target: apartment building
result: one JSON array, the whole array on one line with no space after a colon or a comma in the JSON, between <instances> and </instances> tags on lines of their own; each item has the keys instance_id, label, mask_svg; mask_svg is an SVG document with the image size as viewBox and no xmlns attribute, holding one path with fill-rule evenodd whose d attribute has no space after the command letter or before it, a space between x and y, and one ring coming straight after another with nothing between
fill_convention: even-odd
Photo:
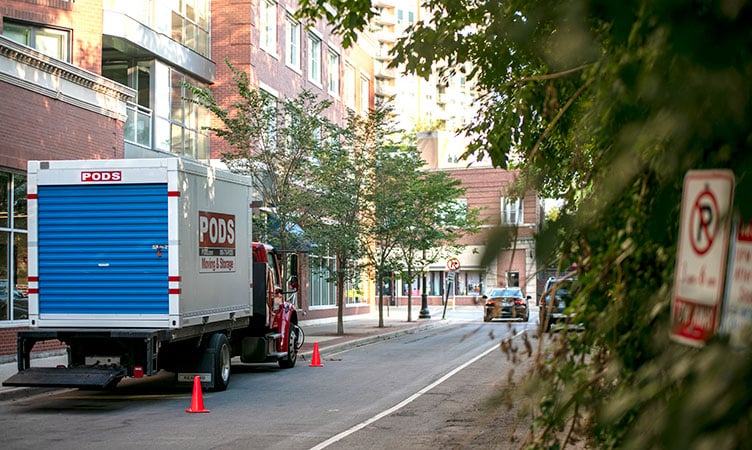
<instances>
[{"instance_id":1,"label":"apartment building","mask_svg":"<svg viewBox=\"0 0 752 450\"><path fill-rule=\"evenodd\" d=\"M325 24L300 24L293 19L296 1L253 0L228 2L201 0L0 0L0 119L3 125L0 129L0 357L15 353L15 331L25 326L27 274L26 265L27 233L25 171L28 160L137 158L180 156L211 165L227 147L225 143L201 129L214 120L207 111L188 101L184 83L212 88L224 104L232 102L234 88L225 60L249 74L258 87L276 96L294 96L304 88L334 102L328 113L333 121L344 119L347 108L363 112L373 105L373 63L367 39L359 48L343 49L337 37L331 35ZM309 278L308 264L321 263L300 260L295 268L303 274L298 305L309 318L336 316L334 288L321 277ZM368 311L368 304L354 298L347 313L352 314Z\"/></svg>"},{"instance_id":2,"label":"apartment building","mask_svg":"<svg viewBox=\"0 0 752 450\"><path fill-rule=\"evenodd\" d=\"M389 68L392 58L391 51L398 38L405 35L409 27L427 18L428 13L419 0L374 0L372 3L378 14L369 26L368 33L375 42L375 92L376 102L391 102L394 108L394 118L398 128L408 132L435 130L454 130L465 124L473 117L475 112L472 102L476 95L472 82L461 72L448 76L440 76L436 72L427 79L413 75L405 75L400 68Z\"/></svg>"}]
</instances>

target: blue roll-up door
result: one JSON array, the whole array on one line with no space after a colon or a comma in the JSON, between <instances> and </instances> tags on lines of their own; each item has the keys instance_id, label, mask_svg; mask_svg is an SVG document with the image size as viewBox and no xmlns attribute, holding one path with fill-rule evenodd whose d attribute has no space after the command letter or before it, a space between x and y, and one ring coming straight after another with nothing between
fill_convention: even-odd
<instances>
[{"instance_id":1,"label":"blue roll-up door","mask_svg":"<svg viewBox=\"0 0 752 450\"><path fill-rule=\"evenodd\" d=\"M57 186L38 186L38 246L39 314L167 314L169 301L167 249L156 250L155 246L166 246L168 242L167 184L123 184L119 185Z\"/></svg>"}]
</instances>

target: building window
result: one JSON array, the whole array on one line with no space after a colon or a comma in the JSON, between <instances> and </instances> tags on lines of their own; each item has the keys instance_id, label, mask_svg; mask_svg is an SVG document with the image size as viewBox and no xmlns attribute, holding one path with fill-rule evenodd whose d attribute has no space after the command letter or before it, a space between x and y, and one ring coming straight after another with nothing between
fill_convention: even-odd
<instances>
[{"instance_id":1,"label":"building window","mask_svg":"<svg viewBox=\"0 0 752 450\"><path fill-rule=\"evenodd\" d=\"M437 296L444 296L444 272L431 271L428 275L427 284L427 291L428 295Z\"/></svg>"},{"instance_id":2,"label":"building window","mask_svg":"<svg viewBox=\"0 0 752 450\"><path fill-rule=\"evenodd\" d=\"M317 36L309 32L308 37L308 76L309 80L321 87L321 39Z\"/></svg>"},{"instance_id":3,"label":"building window","mask_svg":"<svg viewBox=\"0 0 752 450\"><path fill-rule=\"evenodd\" d=\"M361 275L358 271L353 279L348 279L346 282L346 304L358 304L365 303L364 294L360 287L362 282ZM358 262L352 261L353 266L356 267Z\"/></svg>"},{"instance_id":4,"label":"building window","mask_svg":"<svg viewBox=\"0 0 752 450\"><path fill-rule=\"evenodd\" d=\"M328 91L331 95L339 97L340 83L340 74L339 70L340 56L338 53L331 49L330 48L328 55Z\"/></svg>"},{"instance_id":5,"label":"building window","mask_svg":"<svg viewBox=\"0 0 752 450\"><path fill-rule=\"evenodd\" d=\"M505 197L501 197L501 223L505 225L517 225L523 223L523 215L522 202L520 199Z\"/></svg>"},{"instance_id":6,"label":"building window","mask_svg":"<svg viewBox=\"0 0 752 450\"><path fill-rule=\"evenodd\" d=\"M261 86L260 91L264 98L266 121L267 119L265 141L264 146L268 152L277 147L278 126L277 122L279 113L278 109L279 93L275 90L267 86Z\"/></svg>"},{"instance_id":7,"label":"building window","mask_svg":"<svg viewBox=\"0 0 752 450\"><path fill-rule=\"evenodd\" d=\"M323 257L311 256L309 263L310 273L309 271L310 285L310 307L327 307L336 306L336 286L333 281L329 281L334 270L334 266L335 262L333 257Z\"/></svg>"},{"instance_id":8,"label":"building window","mask_svg":"<svg viewBox=\"0 0 752 450\"><path fill-rule=\"evenodd\" d=\"M351 64L345 62L344 75L344 102L347 107L355 111L356 106L355 97L355 74L356 76L355 67Z\"/></svg>"},{"instance_id":9,"label":"building window","mask_svg":"<svg viewBox=\"0 0 752 450\"><path fill-rule=\"evenodd\" d=\"M197 81L175 70L171 70L170 83L171 88L170 103L170 131L169 136L170 142L169 149L173 153L199 160L209 160L209 135L202 128L209 125L209 111L190 101L192 94L190 90L185 87L184 83L201 86Z\"/></svg>"},{"instance_id":10,"label":"building window","mask_svg":"<svg viewBox=\"0 0 752 450\"><path fill-rule=\"evenodd\" d=\"M361 76L360 81L360 111L364 114L368 114L370 107L370 101L369 79L365 76Z\"/></svg>"},{"instance_id":11,"label":"building window","mask_svg":"<svg viewBox=\"0 0 752 450\"><path fill-rule=\"evenodd\" d=\"M124 131L124 141L149 148L152 146L152 107L151 82L153 61L125 61L117 59L114 60L102 60L102 76L128 86L137 91L136 103L127 102L126 107L127 118Z\"/></svg>"},{"instance_id":12,"label":"building window","mask_svg":"<svg viewBox=\"0 0 752 450\"><path fill-rule=\"evenodd\" d=\"M28 318L28 279L27 232L28 220L26 194L27 188L25 175L0 171L0 320L19 320Z\"/></svg>"},{"instance_id":13,"label":"building window","mask_svg":"<svg viewBox=\"0 0 752 450\"><path fill-rule=\"evenodd\" d=\"M293 69L300 70L300 46L301 24L288 15L286 25L286 36L287 40L286 57L286 64Z\"/></svg>"},{"instance_id":14,"label":"building window","mask_svg":"<svg viewBox=\"0 0 752 450\"><path fill-rule=\"evenodd\" d=\"M520 285L520 276L518 271L508 271L506 274L507 287L519 287Z\"/></svg>"},{"instance_id":15,"label":"building window","mask_svg":"<svg viewBox=\"0 0 752 450\"><path fill-rule=\"evenodd\" d=\"M172 24L171 35L172 39L203 56L210 58L210 0L184 0L176 3L172 10Z\"/></svg>"},{"instance_id":16,"label":"building window","mask_svg":"<svg viewBox=\"0 0 752 450\"><path fill-rule=\"evenodd\" d=\"M48 56L68 62L70 62L70 32L65 30L50 28L19 22L15 22L4 20L3 25L2 32L4 36L14 41L32 48Z\"/></svg>"},{"instance_id":17,"label":"building window","mask_svg":"<svg viewBox=\"0 0 752 450\"><path fill-rule=\"evenodd\" d=\"M460 221L466 220L468 211L468 206L467 199L463 198L457 198L443 204L438 214L439 225L444 226L450 226Z\"/></svg>"},{"instance_id":18,"label":"building window","mask_svg":"<svg viewBox=\"0 0 752 450\"><path fill-rule=\"evenodd\" d=\"M269 0L262 0L260 11L260 47L264 50L272 54L276 54L277 50L277 3Z\"/></svg>"}]
</instances>

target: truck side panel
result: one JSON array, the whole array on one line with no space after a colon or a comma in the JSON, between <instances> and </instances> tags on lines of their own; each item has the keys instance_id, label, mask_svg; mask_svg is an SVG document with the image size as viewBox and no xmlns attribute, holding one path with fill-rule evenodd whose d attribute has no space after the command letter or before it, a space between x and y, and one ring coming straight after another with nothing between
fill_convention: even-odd
<instances>
[{"instance_id":1,"label":"truck side panel","mask_svg":"<svg viewBox=\"0 0 752 450\"><path fill-rule=\"evenodd\" d=\"M181 187L178 212L180 248L179 247L181 306L183 313L181 318L182 326L199 324L207 314L212 318L229 320L230 318L251 315L251 278L250 187L227 178L218 179L210 174L187 171L181 172Z\"/></svg>"}]
</instances>

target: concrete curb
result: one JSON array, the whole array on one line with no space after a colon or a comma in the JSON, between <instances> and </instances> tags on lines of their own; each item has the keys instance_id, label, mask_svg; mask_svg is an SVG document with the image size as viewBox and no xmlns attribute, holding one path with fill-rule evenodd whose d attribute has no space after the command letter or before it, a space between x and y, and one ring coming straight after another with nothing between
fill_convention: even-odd
<instances>
[{"instance_id":1,"label":"concrete curb","mask_svg":"<svg viewBox=\"0 0 752 450\"><path fill-rule=\"evenodd\" d=\"M345 351L350 349L367 345L377 342L391 339L408 334L412 334L423 331L444 326L449 325L448 321L443 320L426 323L416 326L379 334L368 336L361 338L339 343L325 344L320 345L320 356L327 355L331 355ZM298 355L305 360L309 360L313 351L307 351ZM305 338L308 342L309 337Z\"/></svg>"}]
</instances>

